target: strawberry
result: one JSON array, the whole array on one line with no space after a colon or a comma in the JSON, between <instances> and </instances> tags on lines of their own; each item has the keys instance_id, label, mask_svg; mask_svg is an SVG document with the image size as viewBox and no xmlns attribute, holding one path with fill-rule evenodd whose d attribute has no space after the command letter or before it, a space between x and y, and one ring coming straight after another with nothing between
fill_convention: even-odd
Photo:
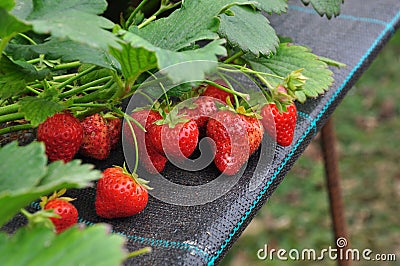
<instances>
[{"instance_id":1,"label":"strawberry","mask_svg":"<svg viewBox=\"0 0 400 266\"><path fill-rule=\"evenodd\" d=\"M165 167L166 161L167 163L167 158L156 151L151 145L151 143L148 139L148 133L145 133L139 126L132 122L131 123L133 129L137 139L139 156L139 160L140 164L144 167L146 171L152 174L162 172ZM159 113L153 110L148 110L145 109L132 112L131 117L143 126L147 132L149 127L149 126L157 120L161 119L162 117ZM124 127L124 133L127 138L128 142L132 144L134 149L134 143L130 127L126 124Z\"/></svg>"},{"instance_id":2,"label":"strawberry","mask_svg":"<svg viewBox=\"0 0 400 266\"><path fill-rule=\"evenodd\" d=\"M219 100L225 103L227 103L227 99L229 96L230 102L233 102L234 101L233 94L232 94L221 89L211 85L207 85L204 91L201 95L211 97ZM222 80L215 80L214 82L224 87L228 88L228 85Z\"/></svg>"},{"instance_id":3,"label":"strawberry","mask_svg":"<svg viewBox=\"0 0 400 266\"><path fill-rule=\"evenodd\" d=\"M187 118L186 116L177 115L178 109L176 108L169 113L165 119L159 120L149 126L148 134L148 138L156 151L163 154L181 161L188 157L193 153L197 146L199 134L199 131L196 122Z\"/></svg>"},{"instance_id":4,"label":"strawberry","mask_svg":"<svg viewBox=\"0 0 400 266\"><path fill-rule=\"evenodd\" d=\"M97 113L87 117L81 122L82 128L83 126L84 135L81 147L80 148L80 153L85 156L100 160L106 159L109 155L111 148L111 143L107 125L106 121L101 115Z\"/></svg>"},{"instance_id":5,"label":"strawberry","mask_svg":"<svg viewBox=\"0 0 400 266\"><path fill-rule=\"evenodd\" d=\"M108 168L103 171L102 178L98 179L97 186L95 204L96 213L101 217L110 219L113 218L122 218L131 216L144 210L148 202L148 191L149 187L145 184L149 183L141 179L135 174L129 174L125 168L114 166L116 167Z\"/></svg>"},{"instance_id":6,"label":"strawberry","mask_svg":"<svg viewBox=\"0 0 400 266\"><path fill-rule=\"evenodd\" d=\"M292 101L292 103L286 106L286 111L284 110L280 111L275 103L271 103L264 106L261 110L261 114L262 118L261 121L264 127L267 132L272 138L276 140L277 144L284 146L288 146L292 143L296 124L297 116L297 110L295 105ZM273 126L275 123L275 127Z\"/></svg>"},{"instance_id":7,"label":"strawberry","mask_svg":"<svg viewBox=\"0 0 400 266\"><path fill-rule=\"evenodd\" d=\"M110 136L110 141L111 149L115 149L120 141L121 137L122 124L122 120L120 118L114 117L106 117L107 126L108 130L109 138Z\"/></svg>"},{"instance_id":8,"label":"strawberry","mask_svg":"<svg viewBox=\"0 0 400 266\"><path fill-rule=\"evenodd\" d=\"M249 154L252 155L258 148L261 144L264 132L262 124L256 117L252 116L245 115L241 115L241 119L246 121L247 123L247 133L249 145L250 151L249 149Z\"/></svg>"},{"instance_id":9,"label":"strawberry","mask_svg":"<svg viewBox=\"0 0 400 266\"><path fill-rule=\"evenodd\" d=\"M57 233L60 233L72 226L78 222L78 212L74 205L70 203L73 199L66 197L61 197L66 191L66 189L63 189L58 192L54 192L53 195L48 198L46 196L41 198L41 202L40 205L43 210L53 210L54 213L60 217L50 217L51 222L54 224Z\"/></svg>"},{"instance_id":10,"label":"strawberry","mask_svg":"<svg viewBox=\"0 0 400 266\"><path fill-rule=\"evenodd\" d=\"M203 96L201 96L196 99L192 102L194 103L190 106L183 109L182 108L182 113L186 114L189 118L194 120L196 122L199 132L200 136L204 136L205 134L207 123L209 119L210 115L211 116L218 111L218 110L217 106L215 102L217 101L221 103L223 102L211 97Z\"/></svg>"},{"instance_id":11,"label":"strawberry","mask_svg":"<svg viewBox=\"0 0 400 266\"><path fill-rule=\"evenodd\" d=\"M215 141L216 151L214 162L218 169L223 173L227 175L233 175L237 173L250 156L259 146L261 144L263 132L262 126L256 117L244 114L240 110L239 114L230 110L220 110L208 121L206 135Z\"/></svg>"},{"instance_id":12,"label":"strawberry","mask_svg":"<svg viewBox=\"0 0 400 266\"><path fill-rule=\"evenodd\" d=\"M50 161L62 160L65 162L71 161L78 151L83 139L83 129L78 119L71 114L66 112L56 114L46 119L46 121L39 125L37 133L37 139L44 142L46 149L46 153Z\"/></svg>"}]
</instances>

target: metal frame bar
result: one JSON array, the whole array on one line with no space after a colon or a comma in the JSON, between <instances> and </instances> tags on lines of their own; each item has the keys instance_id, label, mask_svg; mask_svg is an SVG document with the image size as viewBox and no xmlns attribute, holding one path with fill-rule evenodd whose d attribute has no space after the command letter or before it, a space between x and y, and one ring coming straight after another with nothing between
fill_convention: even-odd
<instances>
[{"instance_id":1,"label":"metal frame bar","mask_svg":"<svg viewBox=\"0 0 400 266\"><path fill-rule=\"evenodd\" d=\"M341 260L340 254L345 254L348 248L349 250L347 225L344 213L344 206L342 198L342 192L340 183L341 179L339 171L339 162L336 143L336 136L332 119L331 117L321 129L321 148L324 160L326 183L329 197L331 217L333 225L333 231L335 239L335 244L338 251L338 266L351 266L351 260L346 260L346 256L343 255ZM341 243L339 243L338 239L345 238L347 242L343 248ZM341 248L343 250L339 252Z\"/></svg>"}]
</instances>

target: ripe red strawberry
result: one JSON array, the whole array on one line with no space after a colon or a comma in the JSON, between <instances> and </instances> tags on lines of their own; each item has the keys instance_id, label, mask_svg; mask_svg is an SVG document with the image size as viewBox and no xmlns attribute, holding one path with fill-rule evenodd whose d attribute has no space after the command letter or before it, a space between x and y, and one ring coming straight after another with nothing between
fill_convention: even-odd
<instances>
[{"instance_id":1,"label":"ripe red strawberry","mask_svg":"<svg viewBox=\"0 0 400 266\"><path fill-rule=\"evenodd\" d=\"M264 127L267 132L279 145L284 146L288 146L292 143L296 124L297 116L297 112L296 107L294 103L286 106L287 111L280 112L278 108L275 103L271 103L264 106L261 111L261 116L263 117L261 120ZM275 123L275 127L273 126Z\"/></svg>"},{"instance_id":2,"label":"ripe red strawberry","mask_svg":"<svg viewBox=\"0 0 400 266\"><path fill-rule=\"evenodd\" d=\"M159 153L151 146L151 142L148 140L148 134L143 131L139 126L132 122L131 124L135 133L138 145L139 159L139 163L144 167L146 171L152 174L155 174L163 171L164 168L167 161L167 158ZM146 131L153 122L162 118L160 114L154 110L150 110L144 109L145 110L134 111L131 115L132 119L133 118L144 127ZM124 129L124 133L127 139L127 142L131 144L135 150L134 141L132 135L131 130L128 124L125 124Z\"/></svg>"},{"instance_id":3,"label":"ripe red strawberry","mask_svg":"<svg viewBox=\"0 0 400 266\"><path fill-rule=\"evenodd\" d=\"M43 210L51 210L60 217L51 217L50 219L54 225L57 233L60 233L72 226L78 222L78 212L74 205L70 203L73 199L66 197L60 197L67 191L64 189L58 192L54 192L54 194L48 198L43 196L40 204Z\"/></svg>"},{"instance_id":4,"label":"ripe red strawberry","mask_svg":"<svg viewBox=\"0 0 400 266\"><path fill-rule=\"evenodd\" d=\"M113 167L111 168L107 168L103 173L102 177L98 180L97 185L95 205L96 213L101 217L110 219L113 218L122 218L131 216L144 210L148 201L148 194L147 189L149 189L146 185L147 181L138 178L136 174L129 174L125 168L117 167Z\"/></svg>"},{"instance_id":5,"label":"ripe red strawberry","mask_svg":"<svg viewBox=\"0 0 400 266\"><path fill-rule=\"evenodd\" d=\"M254 153L258 148L261 144L263 136L264 130L262 124L257 118L253 116L241 115L242 120L245 120L247 123L247 132L249 145L250 149L249 153L250 155Z\"/></svg>"},{"instance_id":6,"label":"ripe red strawberry","mask_svg":"<svg viewBox=\"0 0 400 266\"><path fill-rule=\"evenodd\" d=\"M83 128L84 134L83 140L80 149L80 153L85 156L100 160L106 159L109 155L111 148L111 143L107 125L106 121L99 113L86 117L81 123Z\"/></svg>"},{"instance_id":7,"label":"ripe red strawberry","mask_svg":"<svg viewBox=\"0 0 400 266\"><path fill-rule=\"evenodd\" d=\"M204 96L212 97L221 101L225 103L227 103L226 101L227 97L229 97L231 102L235 101L232 94L221 89L211 85L207 85L206 89L205 90L201 95ZM215 80L214 82L224 87L228 88L229 86L222 80Z\"/></svg>"},{"instance_id":8,"label":"ripe red strawberry","mask_svg":"<svg viewBox=\"0 0 400 266\"><path fill-rule=\"evenodd\" d=\"M239 114L229 110L221 110L214 115L209 121L207 125L207 136L214 140L216 147L216 152L214 162L218 169L223 173L227 175L232 175L236 174L254 151L258 148L261 143L263 133L262 126L255 117Z\"/></svg>"},{"instance_id":9,"label":"ripe red strawberry","mask_svg":"<svg viewBox=\"0 0 400 266\"><path fill-rule=\"evenodd\" d=\"M181 161L188 157L193 153L197 146L199 134L199 131L196 123L194 120L190 120L186 117L177 115L177 109L175 109L168 114L166 119L157 121L153 124L149 126L148 135L148 139L151 143L156 151L163 154Z\"/></svg>"},{"instance_id":10,"label":"ripe red strawberry","mask_svg":"<svg viewBox=\"0 0 400 266\"><path fill-rule=\"evenodd\" d=\"M182 113L186 114L189 118L194 120L196 122L199 132L200 136L204 136L205 134L207 123L209 119L212 115L218 111L217 106L215 102L217 101L221 103L223 102L211 97L205 96L200 96L194 100L192 105L186 108L182 109Z\"/></svg>"},{"instance_id":11,"label":"ripe red strawberry","mask_svg":"<svg viewBox=\"0 0 400 266\"><path fill-rule=\"evenodd\" d=\"M114 117L107 117L106 119L110 141L111 149L115 149L120 141L121 137L122 124L122 120L120 118Z\"/></svg>"},{"instance_id":12,"label":"ripe red strawberry","mask_svg":"<svg viewBox=\"0 0 400 266\"><path fill-rule=\"evenodd\" d=\"M50 117L38 127L37 136L38 141L44 141L46 148L46 153L50 161L62 160L65 162L71 161L78 151L83 138L83 129L79 120L69 113L59 113Z\"/></svg>"}]
</instances>

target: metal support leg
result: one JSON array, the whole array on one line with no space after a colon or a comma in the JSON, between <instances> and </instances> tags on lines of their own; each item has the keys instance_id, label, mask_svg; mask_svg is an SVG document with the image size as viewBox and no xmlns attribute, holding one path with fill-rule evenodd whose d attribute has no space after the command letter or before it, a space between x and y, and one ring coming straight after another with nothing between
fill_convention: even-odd
<instances>
[{"instance_id":1,"label":"metal support leg","mask_svg":"<svg viewBox=\"0 0 400 266\"><path fill-rule=\"evenodd\" d=\"M330 204L331 216L333 224L333 227L336 244L336 248L338 248L338 266L347 266L351 265L351 261L346 259L346 251L349 247L348 243L343 247L343 242L339 243L336 239L343 238L348 241L348 237L346 220L344 214L344 209L341 190L338 157L336 146L336 138L332 119L329 119L322 129L321 132L321 146L324 160L326 177L328 191ZM341 257L340 254L344 254Z\"/></svg>"}]
</instances>

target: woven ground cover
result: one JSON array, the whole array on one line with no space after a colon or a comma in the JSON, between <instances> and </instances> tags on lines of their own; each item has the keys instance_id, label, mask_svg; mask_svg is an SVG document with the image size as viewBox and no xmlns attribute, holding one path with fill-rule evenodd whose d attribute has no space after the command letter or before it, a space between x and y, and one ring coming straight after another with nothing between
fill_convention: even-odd
<instances>
[{"instance_id":1,"label":"woven ground cover","mask_svg":"<svg viewBox=\"0 0 400 266\"><path fill-rule=\"evenodd\" d=\"M114 231L126 237L128 250L134 250L151 245L153 252L127 261L126 265L213 265L220 261L257 212L266 202L298 158L341 101L400 25L400 2L396 0L376 1L352 0L344 3L340 16L330 20L321 17L310 7L306 7L297 1L289 1L288 14L282 16L274 15L268 17L278 34L291 37L295 43L310 47L315 54L331 58L346 64L345 68L333 69L335 82L330 90L322 96L314 100L307 100L305 104L297 104L299 118L297 123L295 138L290 147L276 147L272 163L268 164L259 161L260 151L251 157L243 175L235 186L227 193L212 202L197 206L181 206L171 205L151 197L144 213L129 218L109 220L101 219L96 215L94 207L95 189L70 190L69 195L78 199L75 203L81 215L80 222L88 224L107 222L111 224ZM172 182L188 185L205 183L218 174L214 168L210 167L198 172L186 172L168 164L165 174ZM125 159L121 148L112 153L109 159L96 166L101 170L114 164L121 165ZM24 219L18 216L5 227L10 231L24 223ZM255 187L251 182L255 178L259 181ZM30 208L37 209L39 204L33 203Z\"/></svg>"}]
</instances>

